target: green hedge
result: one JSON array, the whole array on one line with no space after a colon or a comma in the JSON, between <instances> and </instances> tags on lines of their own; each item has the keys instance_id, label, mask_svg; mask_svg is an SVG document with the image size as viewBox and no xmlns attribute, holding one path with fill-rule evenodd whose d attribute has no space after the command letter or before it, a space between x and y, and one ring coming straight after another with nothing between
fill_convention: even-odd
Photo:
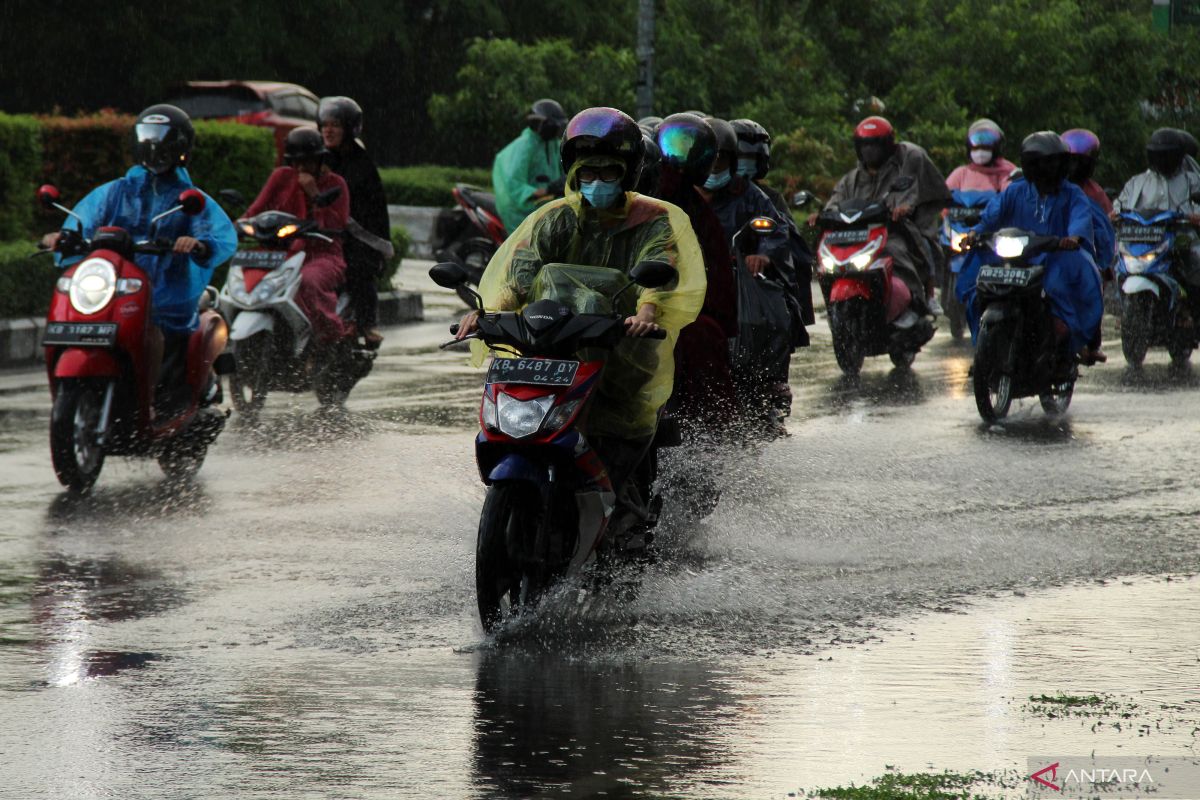
<instances>
[{"instance_id":1,"label":"green hedge","mask_svg":"<svg viewBox=\"0 0 1200 800\"><path fill-rule=\"evenodd\" d=\"M272 129L229 122L196 121L196 139L189 171L195 183L215 199L221 189L236 189L250 202L257 195L275 166L276 151ZM225 211L235 218L245 209L226 207Z\"/></svg>"},{"instance_id":2,"label":"green hedge","mask_svg":"<svg viewBox=\"0 0 1200 800\"><path fill-rule=\"evenodd\" d=\"M20 242L0 243L0 318L17 317L44 316L48 309L54 285L59 273L49 256L35 256L36 244L30 240Z\"/></svg>"},{"instance_id":3,"label":"green hedge","mask_svg":"<svg viewBox=\"0 0 1200 800\"><path fill-rule=\"evenodd\" d=\"M28 234L33 228L35 206L35 191L39 181L42 158L41 138L37 122L31 117L9 115L0 113L0 241L19 238Z\"/></svg>"},{"instance_id":4,"label":"green hedge","mask_svg":"<svg viewBox=\"0 0 1200 800\"><path fill-rule=\"evenodd\" d=\"M456 183L466 183L485 188L491 187L491 170L484 168L420 165L421 166L382 168L380 172L388 204L444 207L454 205L454 200L451 191Z\"/></svg>"}]
</instances>

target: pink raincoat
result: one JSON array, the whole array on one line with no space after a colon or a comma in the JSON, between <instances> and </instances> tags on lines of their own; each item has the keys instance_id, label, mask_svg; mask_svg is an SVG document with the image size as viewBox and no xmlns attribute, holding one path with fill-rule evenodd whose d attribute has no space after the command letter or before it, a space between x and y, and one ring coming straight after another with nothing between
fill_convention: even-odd
<instances>
[{"instance_id":1,"label":"pink raincoat","mask_svg":"<svg viewBox=\"0 0 1200 800\"><path fill-rule=\"evenodd\" d=\"M991 164L982 166L972 163L956 168L946 180L947 188L953 191L984 191L1001 192L1010 184L1010 175L1017 167L1002 157L996 157Z\"/></svg>"}]
</instances>

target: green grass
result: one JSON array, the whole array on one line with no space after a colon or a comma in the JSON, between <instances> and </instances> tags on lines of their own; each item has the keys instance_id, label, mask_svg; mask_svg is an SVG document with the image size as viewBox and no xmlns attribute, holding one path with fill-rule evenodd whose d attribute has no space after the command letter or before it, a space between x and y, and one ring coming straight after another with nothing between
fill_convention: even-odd
<instances>
[{"instance_id":1,"label":"green grass","mask_svg":"<svg viewBox=\"0 0 1200 800\"><path fill-rule=\"evenodd\" d=\"M847 800L982 800L986 795L974 793L973 788L980 784L993 782L992 776L979 772L964 774L948 772L938 773L906 773L894 772L874 779L869 785L815 789L806 793L809 797L840 798Z\"/></svg>"},{"instance_id":2,"label":"green grass","mask_svg":"<svg viewBox=\"0 0 1200 800\"><path fill-rule=\"evenodd\" d=\"M388 204L449 207L455 204L451 191L456 183L466 183L490 190L491 182L491 168L481 168L426 165L405 167L391 167L379 169Z\"/></svg>"}]
</instances>

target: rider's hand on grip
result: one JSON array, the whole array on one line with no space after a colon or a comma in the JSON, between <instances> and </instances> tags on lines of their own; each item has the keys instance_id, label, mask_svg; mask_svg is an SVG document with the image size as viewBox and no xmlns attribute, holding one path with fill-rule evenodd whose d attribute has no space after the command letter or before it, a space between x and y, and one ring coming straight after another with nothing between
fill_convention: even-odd
<instances>
[{"instance_id":1,"label":"rider's hand on grip","mask_svg":"<svg viewBox=\"0 0 1200 800\"><path fill-rule=\"evenodd\" d=\"M1077 237L1065 237L1059 240L1058 247L1059 250L1077 250L1080 246L1080 239Z\"/></svg>"}]
</instances>

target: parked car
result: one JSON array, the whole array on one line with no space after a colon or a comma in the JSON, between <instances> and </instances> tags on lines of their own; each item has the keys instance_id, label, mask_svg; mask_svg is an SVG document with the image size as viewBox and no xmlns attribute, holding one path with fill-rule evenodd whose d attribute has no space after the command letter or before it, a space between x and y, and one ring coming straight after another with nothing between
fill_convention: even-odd
<instances>
[{"instance_id":1,"label":"parked car","mask_svg":"<svg viewBox=\"0 0 1200 800\"><path fill-rule=\"evenodd\" d=\"M285 137L290 130L303 125L316 124L319 98L303 86L283 82L223 80L219 81L188 81L168 102L183 109L194 119L232 120L248 124L273 128L277 151L277 163L281 162Z\"/></svg>"}]
</instances>

